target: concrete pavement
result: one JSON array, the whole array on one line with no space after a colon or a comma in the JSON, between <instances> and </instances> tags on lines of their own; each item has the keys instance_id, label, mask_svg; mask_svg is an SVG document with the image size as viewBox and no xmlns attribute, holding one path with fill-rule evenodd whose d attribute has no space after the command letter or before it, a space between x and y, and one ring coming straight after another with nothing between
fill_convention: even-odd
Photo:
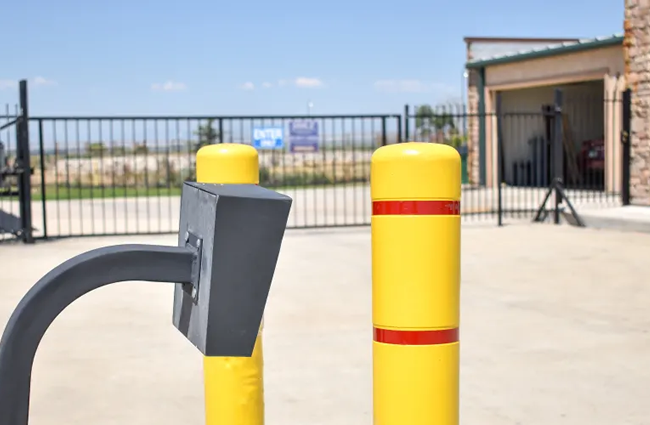
<instances>
[{"instance_id":1,"label":"concrete pavement","mask_svg":"<svg viewBox=\"0 0 650 425\"><path fill-rule=\"evenodd\" d=\"M546 225L515 225L499 228L489 225L466 225L463 229L462 311L461 328L461 424L537 424L640 425L649 423L650 353L650 291L648 267L650 235ZM81 298L57 319L40 345L33 376L32 425L203 424L202 356L171 325L172 287L166 284L130 282L103 288ZM372 424L371 367L371 290L369 228L319 231L288 231L265 315L265 366L267 423L289 425L322 424ZM0 245L0 324L3 328L15 305L33 283L58 263L89 249L117 243L175 244L174 236L71 239L30 245Z\"/></svg>"},{"instance_id":2,"label":"concrete pavement","mask_svg":"<svg viewBox=\"0 0 650 425\"><path fill-rule=\"evenodd\" d=\"M620 231L629 231L650 233L650 206L639 206L629 205L610 208L588 211L581 214L583 220L584 220L587 227L607 229L614 229Z\"/></svg>"}]
</instances>

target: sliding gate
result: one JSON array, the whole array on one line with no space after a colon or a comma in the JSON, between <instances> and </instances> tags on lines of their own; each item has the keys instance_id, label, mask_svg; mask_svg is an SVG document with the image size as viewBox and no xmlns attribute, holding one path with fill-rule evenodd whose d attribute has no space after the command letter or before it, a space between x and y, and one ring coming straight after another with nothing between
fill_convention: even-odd
<instances>
[{"instance_id":1,"label":"sliding gate","mask_svg":"<svg viewBox=\"0 0 650 425\"><path fill-rule=\"evenodd\" d=\"M33 171L30 165L29 132L29 126L27 82L23 79L19 84L19 103L14 107L6 106L3 113L0 117L0 241L19 240L28 243L33 243L33 232L31 212L31 176Z\"/></svg>"}]
</instances>

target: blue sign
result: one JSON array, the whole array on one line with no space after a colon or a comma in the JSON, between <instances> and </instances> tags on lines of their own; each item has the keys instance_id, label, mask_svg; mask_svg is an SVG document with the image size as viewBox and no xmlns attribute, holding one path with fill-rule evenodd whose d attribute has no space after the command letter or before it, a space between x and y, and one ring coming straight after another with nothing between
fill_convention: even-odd
<instances>
[{"instance_id":1,"label":"blue sign","mask_svg":"<svg viewBox=\"0 0 650 425\"><path fill-rule=\"evenodd\" d=\"M317 152L319 144L319 135L318 122L311 120L302 120L300 121L293 121L289 122L289 134L290 152Z\"/></svg>"},{"instance_id":2,"label":"blue sign","mask_svg":"<svg viewBox=\"0 0 650 425\"><path fill-rule=\"evenodd\" d=\"M265 149L284 149L283 127L253 127L253 147L260 150Z\"/></svg>"}]
</instances>

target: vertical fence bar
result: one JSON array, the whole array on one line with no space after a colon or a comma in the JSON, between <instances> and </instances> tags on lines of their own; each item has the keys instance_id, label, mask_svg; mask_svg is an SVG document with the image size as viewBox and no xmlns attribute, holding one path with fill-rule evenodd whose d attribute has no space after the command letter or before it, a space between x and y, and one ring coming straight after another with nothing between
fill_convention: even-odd
<instances>
[{"instance_id":1,"label":"vertical fence bar","mask_svg":"<svg viewBox=\"0 0 650 425\"><path fill-rule=\"evenodd\" d=\"M410 138L410 125L409 121L410 115L409 106L407 103L404 107L404 112L403 116L404 124L404 141L408 142Z\"/></svg>"},{"instance_id":2,"label":"vertical fence bar","mask_svg":"<svg viewBox=\"0 0 650 425\"><path fill-rule=\"evenodd\" d=\"M381 119L382 137L382 146L386 146L387 144L387 134L386 117L382 117Z\"/></svg>"},{"instance_id":3,"label":"vertical fence bar","mask_svg":"<svg viewBox=\"0 0 650 425\"><path fill-rule=\"evenodd\" d=\"M631 201L630 186L630 181L631 175L630 171L631 163L631 90L627 89L623 92L622 105L622 129L621 133L622 153L622 180L621 184L622 204L625 206L630 205Z\"/></svg>"},{"instance_id":4,"label":"vertical fence bar","mask_svg":"<svg viewBox=\"0 0 650 425\"><path fill-rule=\"evenodd\" d=\"M96 235L95 226L95 196L94 192L95 188L95 172L93 168L93 159L94 153L91 147L92 134L91 127L91 119L87 119L83 121L86 127L86 141L82 149L82 153L79 159L81 161L86 161L88 168L88 173L87 175L88 179L87 183L83 184L84 188L89 196L88 202L90 209L90 214L91 234ZM84 200L85 196L80 194L80 198Z\"/></svg>"},{"instance_id":5,"label":"vertical fence bar","mask_svg":"<svg viewBox=\"0 0 650 425\"><path fill-rule=\"evenodd\" d=\"M101 203L102 213L102 229L104 235L108 234L107 231L106 208L106 196L105 183L104 154L107 145L104 140L103 124L103 120L99 119L97 122L98 135L99 143L99 167L100 179L99 177ZM93 141L89 140L89 144Z\"/></svg>"},{"instance_id":6,"label":"vertical fence bar","mask_svg":"<svg viewBox=\"0 0 650 425\"><path fill-rule=\"evenodd\" d=\"M341 121L341 149L343 158L343 171L342 206L343 226L348 225L348 212L347 191L346 180L347 180L345 168L346 145L347 136L346 127L346 118L342 116Z\"/></svg>"},{"instance_id":7,"label":"vertical fence bar","mask_svg":"<svg viewBox=\"0 0 650 425\"><path fill-rule=\"evenodd\" d=\"M78 117L74 119L74 128L76 144L76 150L75 157L77 164L77 183L76 187L77 189L77 199L78 213L79 213L77 221L80 225L80 229L78 235L84 235L84 226L85 216L83 208L84 191L83 184L83 166L80 133L79 119Z\"/></svg>"},{"instance_id":8,"label":"vertical fence bar","mask_svg":"<svg viewBox=\"0 0 650 425\"><path fill-rule=\"evenodd\" d=\"M22 238L24 242L30 244L34 242L33 235L31 198L31 164L29 140L29 120L28 97L28 88L26 80L20 80L19 85L20 119L17 124L17 150L16 154L18 165L20 169L19 180L19 200L20 216L22 231Z\"/></svg>"},{"instance_id":9,"label":"vertical fence bar","mask_svg":"<svg viewBox=\"0 0 650 425\"><path fill-rule=\"evenodd\" d=\"M43 238L47 239L48 237L47 223L46 194L45 171L45 156L43 134L43 123L41 119L38 120L39 141L40 167L41 179L40 184L41 196L42 218L43 234Z\"/></svg>"},{"instance_id":10,"label":"vertical fence bar","mask_svg":"<svg viewBox=\"0 0 650 425\"><path fill-rule=\"evenodd\" d=\"M398 143L398 144L403 142L402 125L402 119L399 115L397 118L396 116L397 132L397 138L396 143Z\"/></svg>"},{"instance_id":11,"label":"vertical fence bar","mask_svg":"<svg viewBox=\"0 0 650 425\"><path fill-rule=\"evenodd\" d=\"M445 144L409 142L379 148L373 155L371 165L371 183L372 213L371 226L372 250L373 392L374 423L385 425L459 425L459 343L458 334L460 302L460 234L461 160L457 150Z\"/></svg>"},{"instance_id":12,"label":"vertical fence bar","mask_svg":"<svg viewBox=\"0 0 650 425\"><path fill-rule=\"evenodd\" d=\"M502 95L500 91L496 93L496 115L497 137L497 168L496 172L497 198L497 215L498 227L503 225L503 205L502 193L503 169L504 163L503 159L504 155L503 149L502 130L502 109L501 107Z\"/></svg>"},{"instance_id":13,"label":"vertical fence bar","mask_svg":"<svg viewBox=\"0 0 650 425\"><path fill-rule=\"evenodd\" d=\"M553 143L553 162L554 178L557 183L563 183L564 167L563 125L563 94L560 89L556 89L554 95L554 120ZM555 195L554 218L554 224L560 224L560 205L562 198L562 196L559 185L556 185Z\"/></svg>"},{"instance_id":14,"label":"vertical fence bar","mask_svg":"<svg viewBox=\"0 0 650 425\"><path fill-rule=\"evenodd\" d=\"M117 234L117 208L116 185L116 173L117 163L112 161L111 168L111 190L110 197L112 198L113 228L113 234ZM114 124L113 120L108 120L109 128L109 136L110 144L108 149L112 158L110 159L114 160L114 156L116 152L115 143ZM122 156L122 161L126 160Z\"/></svg>"}]
</instances>

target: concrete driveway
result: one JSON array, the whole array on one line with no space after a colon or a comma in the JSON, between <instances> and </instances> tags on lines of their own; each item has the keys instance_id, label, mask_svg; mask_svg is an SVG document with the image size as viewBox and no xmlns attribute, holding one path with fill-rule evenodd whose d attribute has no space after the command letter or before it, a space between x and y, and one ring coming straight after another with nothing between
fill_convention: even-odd
<instances>
[{"instance_id":1,"label":"concrete driveway","mask_svg":"<svg viewBox=\"0 0 650 425\"><path fill-rule=\"evenodd\" d=\"M464 226L463 233L461 352L461 424L504 424L637 425L650 424L650 235L529 224L503 227ZM132 282L105 287L80 299L58 318L41 343L34 368L31 425L203 424L202 356L171 326L172 285ZM265 318L266 424L289 425L326 424L372 424L371 368L370 241L368 228L325 231L289 231L284 244ZM4 325L21 296L40 277L57 264L84 251L109 244L130 243L175 244L174 236L150 237L74 239L28 245L0 245L0 325Z\"/></svg>"}]
</instances>

